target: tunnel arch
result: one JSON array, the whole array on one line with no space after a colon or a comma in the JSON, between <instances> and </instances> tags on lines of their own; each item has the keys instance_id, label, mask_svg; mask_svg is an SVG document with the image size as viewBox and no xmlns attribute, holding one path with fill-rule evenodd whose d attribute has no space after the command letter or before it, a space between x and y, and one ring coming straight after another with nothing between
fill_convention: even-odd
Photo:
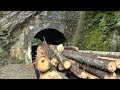
<instances>
[{"instance_id":1,"label":"tunnel arch","mask_svg":"<svg viewBox=\"0 0 120 90\"><path fill-rule=\"evenodd\" d=\"M57 29L53 29L53 28L47 28L47 29L40 30L34 37L35 39L39 39L42 42L44 41L44 38L45 38L45 40L46 40L47 44L58 45L62 43L62 44L65 44L67 40L65 37L64 34L59 31ZM32 44L31 48L32 48L31 54L32 54L32 60L34 60L36 55L36 51L38 46L42 43L40 43L37 41L38 42L36 46L35 44ZM43 38L43 37L45 37Z\"/></svg>"},{"instance_id":2,"label":"tunnel arch","mask_svg":"<svg viewBox=\"0 0 120 90\"><path fill-rule=\"evenodd\" d=\"M48 24L45 26L42 24L39 25L28 31L30 32L26 33L25 32L24 39L25 44L24 42L25 55L25 59L26 65L30 65L28 64L32 63L32 53L31 55L32 49L32 41L36 35L38 33L43 30L50 29L54 29L58 31L60 32L58 33L62 33L64 36L64 28L61 28L59 23L50 23L52 24Z\"/></svg>"}]
</instances>

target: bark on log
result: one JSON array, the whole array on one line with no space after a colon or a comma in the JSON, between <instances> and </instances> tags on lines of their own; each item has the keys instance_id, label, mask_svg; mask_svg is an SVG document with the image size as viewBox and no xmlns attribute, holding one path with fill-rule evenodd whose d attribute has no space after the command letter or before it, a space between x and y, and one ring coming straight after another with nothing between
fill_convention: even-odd
<instances>
[{"instance_id":1,"label":"bark on log","mask_svg":"<svg viewBox=\"0 0 120 90\"><path fill-rule=\"evenodd\" d=\"M120 75L120 70L118 69L114 72Z\"/></svg>"},{"instance_id":2,"label":"bark on log","mask_svg":"<svg viewBox=\"0 0 120 90\"><path fill-rule=\"evenodd\" d=\"M97 51L85 50L79 50L79 52L84 53L91 53L97 55L105 56L108 57L106 56L111 57L120 57L120 52L111 52L101 51Z\"/></svg>"},{"instance_id":3,"label":"bark on log","mask_svg":"<svg viewBox=\"0 0 120 90\"><path fill-rule=\"evenodd\" d=\"M45 52L50 59L54 59L53 58L55 59L56 58L56 54L52 48L46 43L45 38L44 39L42 46L42 47L45 51ZM67 61L62 62L62 63L58 61L52 61L50 62L54 65L56 63L55 67L56 66L58 66L58 68L61 72L62 71L66 69L69 69L70 67L69 62ZM64 49L63 45L61 44L57 46L53 45L55 46L52 45L52 47L57 51L55 52L59 53L63 50L61 49ZM61 58L58 58L57 56L57 60L61 60ZM67 59L63 57L62 59L63 59ZM56 50L56 48L57 48L57 49ZM58 64L59 63L61 64ZM63 67L64 66L66 67Z\"/></svg>"},{"instance_id":4,"label":"bark on log","mask_svg":"<svg viewBox=\"0 0 120 90\"><path fill-rule=\"evenodd\" d=\"M73 74L80 78L86 79L87 77L87 76L86 72L79 68L79 63L73 60L69 60L71 63L72 64L70 69Z\"/></svg>"},{"instance_id":5,"label":"bark on log","mask_svg":"<svg viewBox=\"0 0 120 90\"><path fill-rule=\"evenodd\" d=\"M64 79L70 79L66 76L65 75L65 74L61 72L59 72L60 76Z\"/></svg>"},{"instance_id":6,"label":"bark on log","mask_svg":"<svg viewBox=\"0 0 120 90\"><path fill-rule=\"evenodd\" d=\"M117 75L117 79L120 79L120 75L116 74Z\"/></svg>"},{"instance_id":7,"label":"bark on log","mask_svg":"<svg viewBox=\"0 0 120 90\"><path fill-rule=\"evenodd\" d=\"M70 69L73 74L80 78L86 79L87 77L87 75L84 70L80 69L79 67L74 64L70 66L72 67Z\"/></svg>"},{"instance_id":8,"label":"bark on log","mask_svg":"<svg viewBox=\"0 0 120 90\"><path fill-rule=\"evenodd\" d=\"M58 65L58 68L60 71L63 71L64 69L69 69L71 64L69 61L67 61L67 59L61 53L64 50L64 46L61 44L56 46L54 45L49 46L48 44L46 43L45 38L44 39L42 46L44 49L47 55L50 59L52 59L57 57L58 60L60 61L61 64ZM62 67L62 65L65 67ZM61 65L61 64L63 64ZM66 61L65 60L66 60Z\"/></svg>"},{"instance_id":9,"label":"bark on log","mask_svg":"<svg viewBox=\"0 0 120 90\"><path fill-rule=\"evenodd\" d=\"M100 79L100 78L87 72L86 73L87 75L87 79Z\"/></svg>"},{"instance_id":10,"label":"bark on log","mask_svg":"<svg viewBox=\"0 0 120 90\"><path fill-rule=\"evenodd\" d=\"M99 69L89 66L83 64L79 64L79 67L84 70L100 78L101 79L117 79L117 77L115 73L113 72L114 73L109 73Z\"/></svg>"},{"instance_id":11,"label":"bark on log","mask_svg":"<svg viewBox=\"0 0 120 90\"><path fill-rule=\"evenodd\" d=\"M63 48L66 50L70 50L79 51L79 48L77 47L71 46L67 46Z\"/></svg>"},{"instance_id":12,"label":"bark on log","mask_svg":"<svg viewBox=\"0 0 120 90\"><path fill-rule=\"evenodd\" d=\"M45 37L42 45L42 49L43 48L46 54L50 60L54 58L55 58L55 54L54 53L49 46L45 40Z\"/></svg>"},{"instance_id":13,"label":"bark on log","mask_svg":"<svg viewBox=\"0 0 120 90\"><path fill-rule=\"evenodd\" d=\"M87 75L87 79L99 79L99 77L93 75L85 71L85 72ZM71 64L73 65L73 64L79 67L79 62L78 62L74 60L70 60Z\"/></svg>"},{"instance_id":14,"label":"bark on log","mask_svg":"<svg viewBox=\"0 0 120 90\"><path fill-rule=\"evenodd\" d=\"M52 51L53 49L53 51L57 58L60 62L61 64L62 62L62 66L63 65L65 69L69 69L71 65L71 64L68 58L64 57L61 53L59 53L55 47L51 45L50 47Z\"/></svg>"},{"instance_id":15,"label":"bark on log","mask_svg":"<svg viewBox=\"0 0 120 90\"><path fill-rule=\"evenodd\" d=\"M120 58L116 58L106 57L98 56L98 58L109 60L114 61L116 65L116 68L119 69L120 69Z\"/></svg>"},{"instance_id":16,"label":"bark on log","mask_svg":"<svg viewBox=\"0 0 120 90\"><path fill-rule=\"evenodd\" d=\"M120 79L120 70L119 69L115 71L116 75L117 75L117 79Z\"/></svg>"},{"instance_id":17,"label":"bark on log","mask_svg":"<svg viewBox=\"0 0 120 90\"><path fill-rule=\"evenodd\" d=\"M80 78L75 75L70 71L69 71L66 76L70 79L83 79L81 78Z\"/></svg>"},{"instance_id":18,"label":"bark on log","mask_svg":"<svg viewBox=\"0 0 120 90\"><path fill-rule=\"evenodd\" d=\"M116 69L116 65L114 61L107 60L103 59L105 60L98 58L97 59L97 55L89 54L81 53L76 51L68 50L64 50L62 53L63 55L70 59L73 59L81 63L83 63L97 68L110 72L114 72Z\"/></svg>"}]
</instances>

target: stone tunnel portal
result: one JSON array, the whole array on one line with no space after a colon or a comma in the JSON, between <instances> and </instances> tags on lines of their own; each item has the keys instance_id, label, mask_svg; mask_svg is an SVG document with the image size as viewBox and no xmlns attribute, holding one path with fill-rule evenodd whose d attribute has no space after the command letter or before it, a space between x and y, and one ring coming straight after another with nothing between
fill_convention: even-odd
<instances>
[{"instance_id":1,"label":"stone tunnel portal","mask_svg":"<svg viewBox=\"0 0 120 90\"><path fill-rule=\"evenodd\" d=\"M47 29L44 29L40 31L34 36L34 39L40 40L40 42L43 42L44 39L45 38L46 42L47 42L47 44L58 45L61 44L61 43L65 45L65 44L67 41L66 37L64 36L64 34L59 31L57 29L47 28ZM38 43L37 45L32 44L32 60L34 60L36 54L36 50L37 48L40 43ZM45 37L43 38L43 37Z\"/></svg>"}]
</instances>

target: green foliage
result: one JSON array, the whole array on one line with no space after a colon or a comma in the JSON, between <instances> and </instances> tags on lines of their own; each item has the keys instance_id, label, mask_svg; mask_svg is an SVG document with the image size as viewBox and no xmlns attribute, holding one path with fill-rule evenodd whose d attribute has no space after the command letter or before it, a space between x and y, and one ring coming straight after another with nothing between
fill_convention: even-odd
<instances>
[{"instance_id":1,"label":"green foliage","mask_svg":"<svg viewBox=\"0 0 120 90\"><path fill-rule=\"evenodd\" d=\"M32 41L32 45L38 45L42 44L41 40L39 39L34 38Z\"/></svg>"},{"instance_id":2,"label":"green foliage","mask_svg":"<svg viewBox=\"0 0 120 90\"><path fill-rule=\"evenodd\" d=\"M108 36L102 34L100 30L99 29L95 29L90 32L88 38L87 36L86 41L84 45L85 46L87 46L84 48L94 50L101 50L105 51L109 50L110 45L109 47L110 43L109 45L111 39L109 35L109 39Z\"/></svg>"},{"instance_id":3,"label":"green foliage","mask_svg":"<svg viewBox=\"0 0 120 90\"><path fill-rule=\"evenodd\" d=\"M118 11L98 11L92 12L94 11L89 11L85 13L87 14L86 15L84 23L84 28L83 32L80 33L81 37L80 38L80 43L79 47L82 49L96 50L109 51L110 47L110 44L112 36L113 31L118 30L120 30L120 12Z\"/></svg>"}]
</instances>

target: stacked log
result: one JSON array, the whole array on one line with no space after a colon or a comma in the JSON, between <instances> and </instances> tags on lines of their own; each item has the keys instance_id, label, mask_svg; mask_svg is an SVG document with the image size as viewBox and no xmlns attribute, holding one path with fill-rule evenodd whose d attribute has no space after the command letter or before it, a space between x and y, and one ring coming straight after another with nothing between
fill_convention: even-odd
<instances>
[{"instance_id":1,"label":"stacked log","mask_svg":"<svg viewBox=\"0 0 120 90\"><path fill-rule=\"evenodd\" d=\"M36 64L35 62L36 68L41 74L39 77L39 79L79 79L77 78L82 79L120 79L120 73L115 72L120 69L120 58L118 57L113 57L103 56L91 53L89 53L79 52L79 49L76 47L72 46L68 46L64 47L62 44L58 45L49 45L44 41L43 40L43 44L38 46L37 51L36 60L35 58Z\"/></svg>"}]
</instances>

